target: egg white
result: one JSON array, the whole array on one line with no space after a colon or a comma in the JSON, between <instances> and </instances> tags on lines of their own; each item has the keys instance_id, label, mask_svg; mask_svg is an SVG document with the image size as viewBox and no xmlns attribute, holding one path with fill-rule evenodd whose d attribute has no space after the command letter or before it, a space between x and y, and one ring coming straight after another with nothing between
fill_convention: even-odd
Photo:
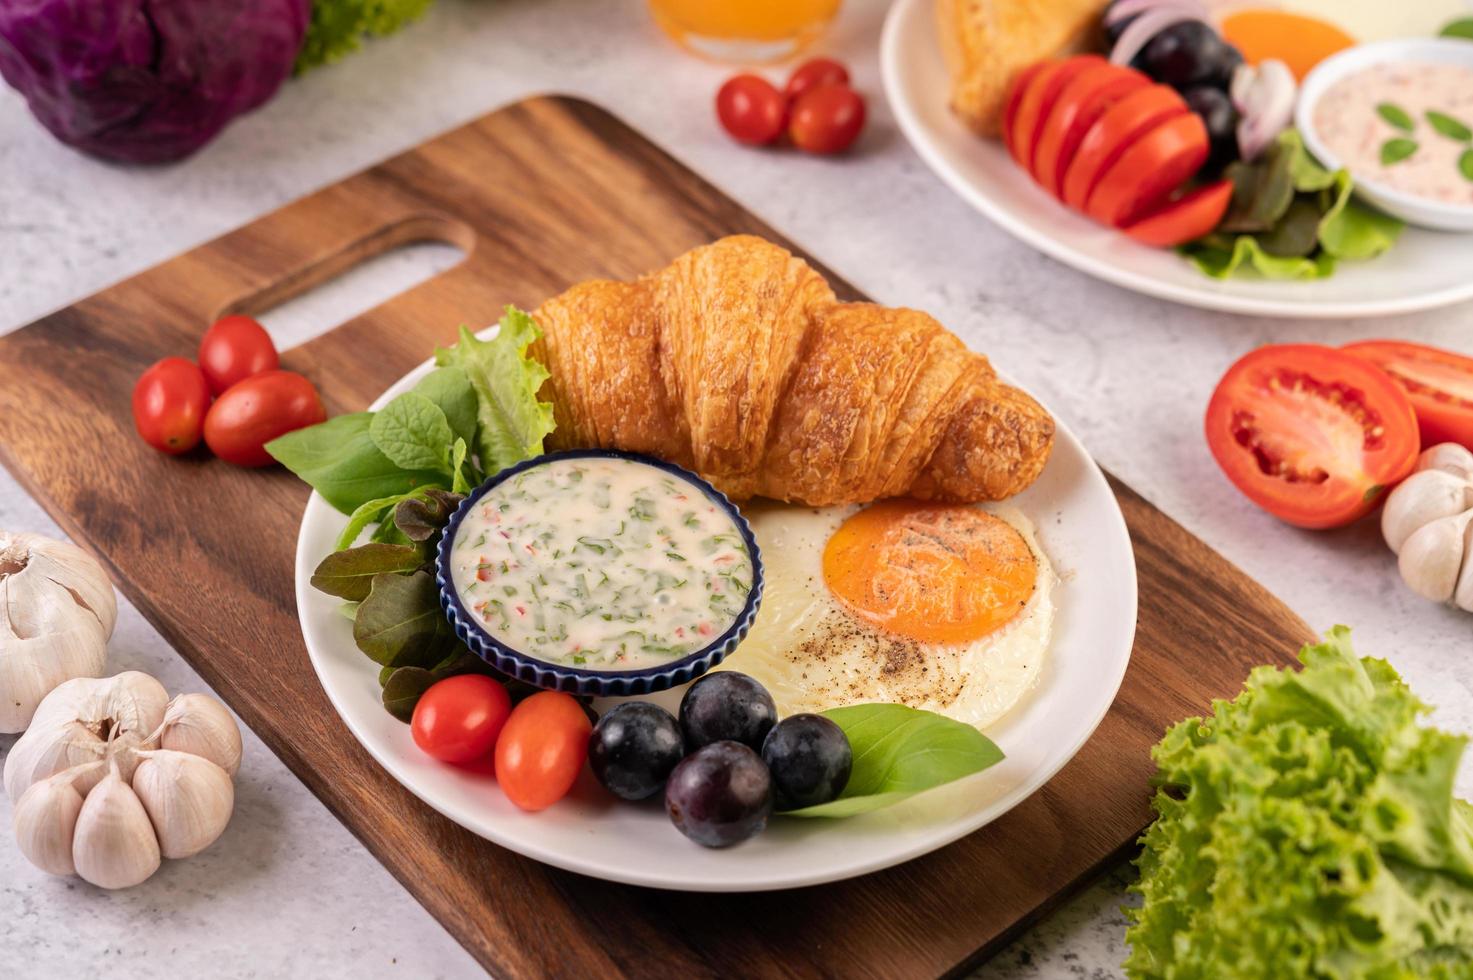
<instances>
[{"instance_id":1,"label":"egg white","mask_svg":"<svg viewBox=\"0 0 1473 980\"><path fill-rule=\"evenodd\" d=\"M1054 611L1051 594L1056 578L1027 517L1013 508L985 508L1020 532L1038 562L1034 592L1022 610L1003 626L976 641L960 644L925 643L887 632L850 614L825 586L821 559L828 539L858 507L812 508L762 504L745 508L761 550L765 582L762 604L748 638L721 666L751 674L770 690L782 716L865 702L894 702L933 711L984 729L996 722L1038 682L1048 647Z\"/></svg>"}]
</instances>

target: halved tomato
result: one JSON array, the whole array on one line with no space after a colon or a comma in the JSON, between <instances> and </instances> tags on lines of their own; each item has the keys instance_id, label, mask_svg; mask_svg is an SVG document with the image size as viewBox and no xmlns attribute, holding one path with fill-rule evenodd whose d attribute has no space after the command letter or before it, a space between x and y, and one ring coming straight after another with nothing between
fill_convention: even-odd
<instances>
[{"instance_id":1,"label":"halved tomato","mask_svg":"<svg viewBox=\"0 0 1473 980\"><path fill-rule=\"evenodd\" d=\"M1114 228L1129 224L1167 198L1196 173L1206 161L1209 151L1209 141L1203 118L1195 113L1188 113L1162 123L1129 145L1116 161L1107 168L1088 197L1087 213L1096 220Z\"/></svg>"},{"instance_id":2,"label":"halved tomato","mask_svg":"<svg viewBox=\"0 0 1473 980\"><path fill-rule=\"evenodd\" d=\"M1146 245L1164 248L1174 247L1200 238L1211 232L1221 221L1231 203L1233 188L1231 180L1224 179L1191 191L1178 199L1169 201L1123 229L1124 233Z\"/></svg>"},{"instance_id":3,"label":"halved tomato","mask_svg":"<svg viewBox=\"0 0 1473 980\"><path fill-rule=\"evenodd\" d=\"M1424 447L1451 441L1473 449L1473 357L1415 343L1386 340L1370 340L1346 345L1343 350L1377 364L1407 391L1415 411Z\"/></svg>"},{"instance_id":4,"label":"halved tomato","mask_svg":"<svg viewBox=\"0 0 1473 980\"><path fill-rule=\"evenodd\" d=\"M1018 108L1024 93L1038 73L1052 62L1040 61L1020 70L1014 77L1009 87L1005 103L1001 127L1001 134L1006 147L1016 162L1019 158L1012 141L1013 122L1016 118Z\"/></svg>"},{"instance_id":5,"label":"halved tomato","mask_svg":"<svg viewBox=\"0 0 1473 980\"><path fill-rule=\"evenodd\" d=\"M1132 69L1108 64L1089 68L1074 78L1060 94L1044 124L1034 155L1033 173L1039 184L1056 196L1062 196L1063 177L1086 132L1109 108L1131 93L1152 84L1147 76Z\"/></svg>"},{"instance_id":6,"label":"halved tomato","mask_svg":"<svg viewBox=\"0 0 1473 980\"><path fill-rule=\"evenodd\" d=\"M1010 129L1011 135L1010 150L1018 164L1031 173L1031 164L1043 122L1066 85L1081 72L1092 66L1106 63L1099 55L1081 55L1059 62L1049 63L1030 80L1023 92Z\"/></svg>"},{"instance_id":7,"label":"halved tomato","mask_svg":"<svg viewBox=\"0 0 1473 980\"><path fill-rule=\"evenodd\" d=\"M1317 529L1345 525L1372 510L1387 489L1412 472L1419 450L1416 421L1408 394L1380 368L1363 359L1335 348L1293 344L1264 346L1239 359L1220 380L1207 408L1205 427L1210 450L1230 480L1256 504L1290 524Z\"/></svg>"},{"instance_id":8,"label":"halved tomato","mask_svg":"<svg viewBox=\"0 0 1473 980\"><path fill-rule=\"evenodd\" d=\"M1063 183L1063 198L1069 206L1084 212L1089 197L1099 179L1136 139L1172 118L1186 114L1190 111L1181 96L1169 86L1156 84L1131 93L1112 106L1093 123L1080 142L1078 149L1065 172Z\"/></svg>"}]
</instances>

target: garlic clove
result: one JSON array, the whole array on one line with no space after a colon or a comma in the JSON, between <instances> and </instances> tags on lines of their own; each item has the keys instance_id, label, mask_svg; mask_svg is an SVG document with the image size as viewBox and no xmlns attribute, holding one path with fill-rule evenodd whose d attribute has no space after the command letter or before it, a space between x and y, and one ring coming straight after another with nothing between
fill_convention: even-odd
<instances>
[{"instance_id":1,"label":"garlic clove","mask_svg":"<svg viewBox=\"0 0 1473 980\"><path fill-rule=\"evenodd\" d=\"M1440 470L1473 481L1473 451L1457 443L1445 442L1434 446L1422 452L1415 467L1419 471L1433 469Z\"/></svg>"},{"instance_id":2,"label":"garlic clove","mask_svg":"<svg viewBox=\"0 0 1473 980\"><path fill-rule=\"evenodd\" d=\"M76 824L83 805L83 797L74 784L80 770L68 770L32 785L22 796L13 813L18 850L35 866L53 875L70 875L76 873L72 853ZM102 763L92 763L100 768Z\"/></svg>"},{"instance_id":3,"label":"garlic clove","mask_svg":"<svg viewBox=\"0 0 1473 980\"><path fill-rule=\"evenodd\" d=\"M102 760L106 754L106 746L90 729L75 721L44 727L33 724L12 748L6 760L4 771L4 784L8 796L14 804L35 783L76 766ZM84 795L98 776L79 789Z\"/></svg>"},{"instance_id":4,"label":"garlic clove","mask_svg":"<svg viewBox=\"0 0 1473 980\"><path fill-rule=\"evenodd\" d=\"M40 636L0 640L0 733L17 733L25 731L31 723L36 709L45 696L66 680L79 677L95 678L103 672L106 656L106 643L96 622L81 624L63 631Z\"/></svg>"},{"instance_id":5,"label":"garlic clove","mask_svg":"<svg viewBox=\"0 0 1473 980\"><path fill-rule=\"evenodd\" d=\"M1466 531L1473 518L1473 510L1462 514L1432 521L1412 533L1403 544L1398 563L1403 580L1417 594L1437 602L1448 602L1452 597L1464 559Z\"/></svg>"},{"instance_id":6,"label":"garlic clove","mask_svg":"<svg viewBox=\"0 0 1473 980\"><path fill-rule=\"evenodd\" d=\"M1464 529L1464 546L1462 568L1453 592L1452 601L1458 608L1473 613L1473 522Z\"/></svg>"},{"instance_id":7,"label":"garlic clove","mask_svg":"<svg viewBox=\"0 0 1473 980\"><path fill-rule=\"evenodd\" d=\"M1382 513L1381 526L1384 539L1394 553L1399 553L1407 539L1417 530L1438 519L1456 515L1473 505L1470 495L1473 491L1467 481L1445 470L1433 468L1416 471L1395 488L1389 496Z\"/></svg>"},{"instance_id":8,"label":"garlic clove","mask_svg":"<svg viewBox=\"0 0 1473 980\"><path fill-rule=\"evenodd\" d=\"M76 873L85 880L99 887L113 889L130 887L146 880L158 870L161 860L159 843L145 808L133 790L122 778L117 767L113 766L84 799L76 824L72 854Z\"/></svg>"},{"instance_id":9,"label":"garlic clove","mask_svg":"<svg viewBox=\"0 0 1473 980\"><path fill-rule=\"evenodd\" d=\"M82 618L97 624L105 642L111 635L115 625L117 608L115 592L105 570L91 555L74 545L35 534L0 531L0 581L8 585L10 594L7 608L0 609L0 622L8 617L19 636L37 636L63 628Z\"/></svg>"},{"instance_id":10,"label":"garlic clove","mask_svg":"<svg viewBox=\"0 0 1473 980\"><path fill-rule=\"evenodd\" d=\"M154 750L145 753L134 774L132 787L150 818L163 856L172 859L190 857L205 849L221 835L229 821L234 805L233 786L229 774L217 764L199 756L180 751Z\"/></svg>"},{"instance_id":11,"label":"garlic clove","mask_svg":"<svg viewBox=\"0 0 1473 980\"><path fill-rule=\"evenodd\" d=\"M159 735L160 748L191 753L209 760L222 768L232 777L238 772L242 754L242 739L239 728L232 716L218 700L205 694L191 693L177 696L168 706Z\"/></svg>"}]
</instances>

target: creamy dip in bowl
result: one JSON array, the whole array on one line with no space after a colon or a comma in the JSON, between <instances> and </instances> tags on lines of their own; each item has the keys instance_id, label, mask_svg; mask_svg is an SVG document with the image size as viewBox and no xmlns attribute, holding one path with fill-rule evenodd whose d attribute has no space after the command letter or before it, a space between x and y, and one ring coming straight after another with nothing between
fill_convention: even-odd
<instances>
[{"instance_id":1,"label":"creamy dip in bowl","mask_svg":"<svg viewBox=\"0 0 1473 980\"><path fill-rule=\"evenodd\" d=\"M442 605L456 632L470 649L504 672L542 687L609 696L648 693L691 680L719 662L745 637L761 599L761 557L747 521L724 496L694 474L649 456L587 449L538 457L501 472L471 494L452 517L440 544L436 567Z\"/></svg>"},{"instance_id":2,"label":"creamy dip in bowl","mask_svg":"<svg viewBox=\"0 0 1473 980\"><path fill-rule=\"evenodd\" d=\"M1356 182L1356 194L1381 209L1414 224L1442 230L1473 231L1473 42L1449 39L1409 39L1354 46L1322 62L1307 78L1301 92L1296 121L1312 154L1328 167L1349 169Z\"/></svg>"}]
</instances>

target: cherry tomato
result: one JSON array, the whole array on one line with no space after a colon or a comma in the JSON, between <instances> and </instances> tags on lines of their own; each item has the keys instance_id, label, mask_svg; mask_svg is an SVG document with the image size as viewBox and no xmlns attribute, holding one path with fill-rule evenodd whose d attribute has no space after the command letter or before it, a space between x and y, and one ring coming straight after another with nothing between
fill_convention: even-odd
<instances>
[{"instance_id":1,"label":"cherry tomato","mask_svg":"<svg viewBox=\"0 0 1473 980\"><path fill-rule=\"evenodd\" d=\"M1122 229L1127 235L1147 245L1164 248L1177 246L1198 239L1211 232L1222 220L1231 202L1233 187L1231 180L1221 180L1213 184L1198 188L1144 216Z\"/></svg>"},{"instance_id":2,"label":"cherry tomato","mask_svg":"<svg viewBox=\"0 0 1473 980\"><path fill-rule=\"evenodd\" d=\"M798 98L793 105L789 133L795 145L806 152L818 154L836 154L847 150L855 141L864 127L866 108L864 98L845 85L829 84L811 89Z\"/></svg>"},{"instance_id":3,"label":"cherry tomato","mask_svg":"<svg viewBox=\"0 0 1473 980\"><path fill-rule=\"evenodd\" d=\"M449 763L467 763L489 756L512 710L509 694L503 685L484 675L468 674L443 679L431 686L421 697L414 710L411 723L412 738L420 749L437 760Z\"/></svg>"},{"instance_id":4,"label":"cherry tomato","mask_svg":"<svg viewBox=\"0 0 1473 980\"><path fill-rule=\"evenodd\" d=\"M264 448L265 444L286 433L324 421L327 414L311 381L292 371L274 370L250 377L232 386L214 402L204 420L204 437L211 450L224 461L243 466L265 466L274 461Z\"/></svg>"},{"instance_id":5,"label":"cherry tomato","mask_svg":"<svg viewBox=\"0 0 1473 980\"><path fill-rule=\"evenodd\" d=\"M1040 61L1021 70L1014 75L1007 90L1001 124L1001 136L1007 149L1016 161L1019 159L1012 142L1013 125L1023 97L1035 77L1053 62L1047 61Z\"/></svg>"},{"instance_id":6,"label":"cherry tomato","mask_svg":"<svg viewBox=\"0 0 1473 980\"><path fill-rule=\"evenodd\" d=\"M1385 340L1372 340L1346 345L1343 350L1377 364L1407 391L1416 414L1423 446L1452 441L1473 449L1473 357L1414 343Z\"/></svg>"},{"instance_id":7,"label":"cherry tomato","mask_svg":"<svg viewBox=\"0 0 1473 980\"><path fill-rule=\"evenodd\" d=\"M279 355L266 330L253 318L241 314L221 318L206 331L202 339L198 357L200 366L212 392L217 396L234 384L250 376L279 368Z\"/></svg>"},{"instance_id":8,"label":"cherry tomato","mask_svg":"<svg viewBox=\"0 0 1473 980\"><path fill-rule=\"evenodd\" d=\"M1106 64L1105 60L1096 55L1084 55L1057 62L1049 62L1031 80L1023 92L1012 122L1009 148L1015 159L1024 170L1032 174L1034 156L1044 122L1064 88L1078 75L1091 67Z\"/></svg>"},{"instance_id":9,"label":"cherry tomato","mask_svg":"<svg viewBox=\"0 0 1473 980\"><path fill-rule=\"evenodd\" d=\"M524 810L535 811L546 808L567 794L584 765L592 726L583 709L573 697L563 692L543 691L529 697L516 706L502 731L495 748L495 775L508 799Z\"/></svg>"},{"instance_id":10,"label":"cherry tomato","mask_svg":"<svg viewBox=\"0 0 1473 980\"><path fill-rule=\"evenodd\" d=\"M1065 172L1062 185L1064 202L1079 211L1084 211L1089 197L1100 178L1134 141L1171 118L1187 114L1189 110L1181 96L1168 86L1156 84L1132 92L1113 105L1096 120L1082 138L1075 154Z\"/></svg>"},{"instance_id":11,"label":"cherry tomato","mask_svg":"<svg viewBox=\"0 0 1473 980\"><path fill-rule=\"evenodd\" d=\"M1208 134L1201 116L1190 112L1162 123L1130 144L1105 170L1087 200L1086 212L1096 220L1111 227L1121 227L1131 223L1166 199L1197 172L1206 161L1210 150Z\"/></svg>"},{"instance_id":12,"label":"cherry tomato","mask_svg":"<svg viewBox=\"0 0 1473 980\"><path fill-rule=\"evenodd\" d=\"M198 444L202 435L204 419L210 406L210 393L204 376L198 366L182 357L168 357L157 362L145 371L136 382L132 395L132 412L136 430L146 443L163 452L174 455L186 452Z\"/></svg>"},{"instance_id":13,"label":"cherry tomato","mask_svg":"<svg viewBox=\"0 0 1473 980\"><path fill-rule=\"evenodd\" d=\"M1043 124L1034 153L1032 172L1038 183L1056 197L1062 197L1063 178L1086 132L1108 109L1132 92L1150 85L1150 79L1141 72L1108 64L1092 66L1081 72L1063 88Z\"/></svg>"},{"instance_id":14,"label":"cherry tomato","mask_svg":"<svg viewBox=\"0 0 1473 980\"><path fill-rule=\"evenodd\" d=\"M783 95L766 79L750 74L740 74L726 81L717 92L716 109L719 121L731 136L738 141L750 145L765 145L773 142L781 135L786 119L787 106Z\"/></svg>"},{"instance_id":15,"label":"cherry tomato","mask_svg":"<svg viewBox=\"0 0 1473 980\"><path fill-rule=\"evenodd\" d=\"M797 67L790 76L783 91L789 101L795 100L808 90L827 84L849 85L850 81L848 70L842 63L829 58L817 57L806 61Z\"/></svg>"},{"instance_id":16,"label":"cherry tomato","mask_svg":"<svg viewBox=\"0 0 1473 980\"><path fill-rule=\"evenodd\" d=\"M1308 528L1330 528L1347 524L1372 510L1386 490L1412 472L1420 449L1416 421L1409 396L1385 371L1351 353L1316 345L1267 345L1244 356L1229 369L1212 395L1205 418L1208 446L1229 479L1253 502L1288 523Z\"/></svg>"}]
</instances>

